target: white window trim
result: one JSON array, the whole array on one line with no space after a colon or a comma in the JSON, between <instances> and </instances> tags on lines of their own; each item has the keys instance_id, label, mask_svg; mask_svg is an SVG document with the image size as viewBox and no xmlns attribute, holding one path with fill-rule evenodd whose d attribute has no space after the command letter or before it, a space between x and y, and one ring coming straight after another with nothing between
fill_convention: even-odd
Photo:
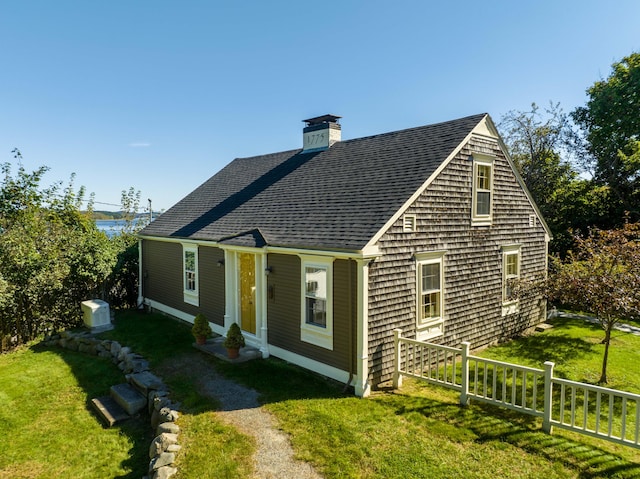
<instances>
[{"instance_id":1,"label":"white window trim","mask_svg":"<svg viewBox=\"0 0 640 479\"><path fill-rule=\"evenodd\" d=\"M415 232L417 228L416 227L417 222L415 214L407 214L403 215L403 232Z\"/></svg>"},{"instance_id":2,"label":"white window trim","mask_svg":"<svg viewBox=\"0 0 640 479\"><path fill-rule=\"evenodd\" d=\"M196 306L199 306L199 283L198 260L198 246L196 245L182 243L183 250L182 254L183 264L182 270L183 288L183 302ZM186 268L186 252L193 252L195 256L195 286L194 290L187 289Z\"/></svg>"},{"instance_id":3,"label":"white window trim","mask_svg":"<svg viewBox=\"0 0 640 479\"><path fill-rule=\"evenodd\" d=\"M517 271L516 278L520 278L521 270L521 244L505 245L501 248L502 252L502 316L519 312L519 299L507 299L506 294L507 280L508 282L507 273L507 257L513 255L517 255Z\"/></svg>"},{"instance_id":4,"label":"white window trim","mask_svg":"<svg viewBox=\"0 0 640 479\"><path fill-rule=\"evenodd\" d=\"M473 226L490 226L492 223L494 192L494 159L489 156L478 154L473 154L472 183L472 206L471 217ZM478 166L490 166L489 189L490 194L489 211L489 215L477 215L477 181Z\"/></svg>"},{"instance_id":5,"label":"white window trim","mask_svg":"<svg viewBox=\"0 0 640 479\"><path fill-rule=\"evenodd\" d=\"M444 335L444 327L445 317L444 313L445 307L444 296L445 292L444 277L444 263L445 251L438 251L434 252L428 252L418 253L415 255L416 265L416 340L423 341ZM421 322L422 298L422 265L427 264L436 264L440 264L440 317L431 320L427 322Z\"/></svg>"},{"instance_id":6,"label":"white window trim","mask_svg":"<svg viewBox=\"0 0 640 479\"><path fill-rule=\"evenodd\" d=\"M326 349L333 350L333 258L314 256L301 256L301 340L303 341ZM324 327L306 322L306 267L313 267L326 269L326 326Z\"/></svg>"}]
</instances>

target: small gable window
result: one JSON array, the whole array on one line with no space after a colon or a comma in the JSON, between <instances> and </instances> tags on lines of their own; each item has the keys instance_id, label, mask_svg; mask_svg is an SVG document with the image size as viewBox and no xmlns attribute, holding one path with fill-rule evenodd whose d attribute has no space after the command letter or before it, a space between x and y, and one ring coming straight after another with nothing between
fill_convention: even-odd
<instances>
[{"instance_id":1,"label":"small gable window","mask_svg":"<svg viewBox=\"0 0 640 479\"><path fill-rule=\"evenodd\" d=\"M482 155L473 155L473 181L472 220L472 224L477 225L490 225L492 220L493 182L493 158Z\"/></svg>"},{"instance_id":2,"label":"small gable window","mask_svg":"<svg viewBox=\"0 0 640 479\"><path fill-rule=\"evenodd\" d=\"M183 245L183 284L184 302L190 304L198 306L199 304L198 291L198 251L197 246L187 245Z\"/></svg>"},{"instance_id":3,"label":"small gable window","mask_svg":"<svg viewBox=\"0 0 640 479\"><path fill-rule=\"evenodd\" d=\"M406 232L415 232L416 230L416 215L406 214L405 214L403 218L403 231Z\"/></svg>"},{"instance_id":4,"label":"small gable window","mask_svg":"<svg viewBox=\"0 0 640 479\"><path fill-rule=\"evenodd\" d=\"M327 349L333 350L333 280L333 259L321 257L302 257L302 284L301 307L302 314L301 321L301 340Z\"/></svg>"}]
</instances>

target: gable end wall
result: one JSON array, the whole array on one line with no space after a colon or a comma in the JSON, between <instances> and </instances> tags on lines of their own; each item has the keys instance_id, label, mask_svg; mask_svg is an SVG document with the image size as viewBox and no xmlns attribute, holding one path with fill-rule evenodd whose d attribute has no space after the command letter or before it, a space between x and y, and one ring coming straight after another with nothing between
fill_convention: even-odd
<instances>
[{"instance_id":1,"label":"gable end wall","mask_svg":"<svg viewBox=\"0 0 640 479\"><path fill-rule=\"evenodd\" d=\"M495 140L474 136L434 180L427 189L405 212L417 216L417 233L404 233L402 217L380 238L378 245L382 254L369 268L369 343L370 375L373 385L391 379L393 368L393 329L401 327L404 336L415 338L416 310L416 270L415 253L431 251L446 251L444 262L444 335L432 341L456 347L463 341L470 341L473 349L481 348L521 333L545 319L546 305L540 297L521 302L518 314L502 316L502 245L521 244L521 277L545 273L547 252L546 233L539 220L536 227L529 227L529 215L536 213ZM486 227L471 227L472 162L469 158L473 152L488 154L494 158L493 225Z\"/></svg>"}]
</instances>

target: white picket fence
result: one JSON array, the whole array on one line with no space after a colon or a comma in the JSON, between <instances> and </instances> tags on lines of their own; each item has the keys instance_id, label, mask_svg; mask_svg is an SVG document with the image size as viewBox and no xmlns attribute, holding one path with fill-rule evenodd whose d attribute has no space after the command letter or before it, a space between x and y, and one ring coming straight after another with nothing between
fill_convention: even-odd
<instances>
[{"instance_id":1,"label":"white picket fence","mask_svg":"<svg viewBox=\"0 0 640 479\"><path fill-rule=\"evenodd\" d=\"M543 370L469 355L470 343L464 342L459 349L410 339L402 337L400 328L394 331L395 357L394 388L402 387L402 377L410 377L460 391L460 403L466 405L472 399L512 409L542 418L542 430L551 434L554 426L640 449L640 395L559 378L553 376L554 362L545 362Z\"/></svg>"}]
</instances>

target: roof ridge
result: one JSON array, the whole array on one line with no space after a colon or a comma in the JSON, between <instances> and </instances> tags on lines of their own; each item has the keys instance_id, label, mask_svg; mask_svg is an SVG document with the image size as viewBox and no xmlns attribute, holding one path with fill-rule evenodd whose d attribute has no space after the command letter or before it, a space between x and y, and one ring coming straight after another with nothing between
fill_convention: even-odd
<instances>
[{"instance_id":1,"label":"roof ridge","mask_svg":"<svg viewBox=\"0 0 640 479\"><path fill-rule=\"evenodd\" d=\"M478 121L488 115L488 113L480 113L478 114L470 115L446 121L434 123L412 127L405 128L398 130L390 131L371 135L345 140L343 140L339 143L344 143L375 138L380 137L388 136L411 131L447 125L465 121L473 118L478 117Z\"/></svg>"}]
</instances>

